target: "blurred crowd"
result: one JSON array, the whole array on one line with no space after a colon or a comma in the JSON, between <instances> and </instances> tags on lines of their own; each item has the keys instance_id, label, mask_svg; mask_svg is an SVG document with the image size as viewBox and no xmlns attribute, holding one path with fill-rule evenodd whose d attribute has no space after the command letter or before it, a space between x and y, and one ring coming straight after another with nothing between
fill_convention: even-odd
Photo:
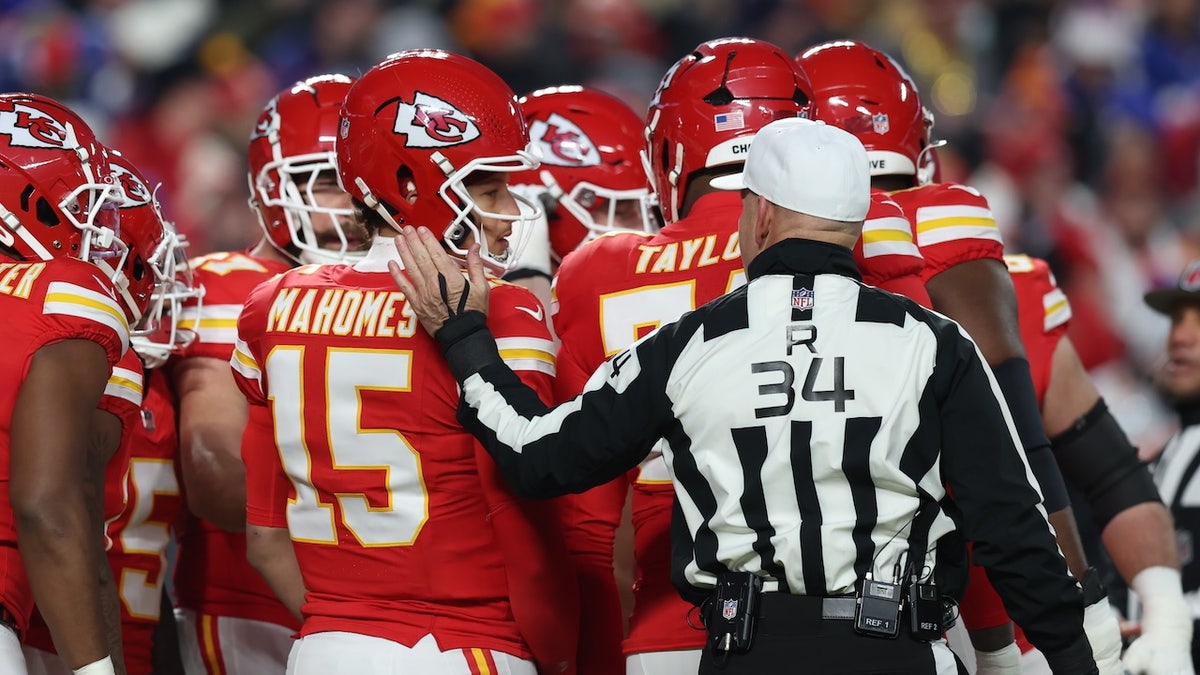
<instances>
[{"instance_id":1,"label":"blurred crowd","mask_svg":"<svg viewBox=\"0 0 1200 675\"><path fill-rule=\"evenodd\" d=\"M1169 323L1141 303L1144 290L1172 285L1186 261L1200 253L1200 0L525 0L0 0L0 91L34 91L60 99L82 113L104 141L120 148L156 183L167 215L191 241L191 254L245 247L257 238L256 222L246 202L245 146L263 102L287 83L318 73L357 75L387 54L411 47L439 47L469 54L495 69L519 93L574 82L608 90L642 111L666 67L694 45L719 36L745 35L766 39L793 53L821 40L852 36L890 53L908 68L937 119L933 135L948 142L940 150L943 178L975 185L988 198L1011 249L1047 258L1073 305L1072 339L1120 420L1146 454L1158 449L1174 429L1152 387Z\"/></svg>"}]
</instances>

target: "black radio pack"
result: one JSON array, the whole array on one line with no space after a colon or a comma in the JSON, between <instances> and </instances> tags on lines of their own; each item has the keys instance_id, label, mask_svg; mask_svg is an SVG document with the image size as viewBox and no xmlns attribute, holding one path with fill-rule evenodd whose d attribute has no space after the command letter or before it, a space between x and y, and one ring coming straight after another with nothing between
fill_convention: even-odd
<instances>
[{"instance_id":1,"label":"black radio pack","mask_svg":"<svg viewBox=\"0 0 1200 675\"><path fill-rule=\"evenodd\" d=\"M942 637L943 629L943 609L938 588L932 583L921 583L914 579L908 586L908 596L910 627L910 634L914 639L924 641L932 641Z\"/></svg>"},{"instance_id":2,"label":"black radio pack","mask_svg":"<svg viewBox=\"0 0 1200 675\"><path fill-rule=\"evenodd\" d=\"M754 633L755 619L758 613L759 596L762 589L762 578L750 572L720 574L714 593L714 603L709 609L706 625L709 644L715 652L745 653L750 649Z\"/></svg>"},{"instance_id":3,"label":"black radio pack","mask_svg":"<svg viewBox=\"0 0 1200 675\"><path fill-rule=\"evenodd\" d=\"M902 597L901 596L901 585L873 580L868 576L862 583L856 599L856 609L854 627L855 631L864 635L887 638L896 638L899 630L899 617Z\"/></svg>"}]
</instances>

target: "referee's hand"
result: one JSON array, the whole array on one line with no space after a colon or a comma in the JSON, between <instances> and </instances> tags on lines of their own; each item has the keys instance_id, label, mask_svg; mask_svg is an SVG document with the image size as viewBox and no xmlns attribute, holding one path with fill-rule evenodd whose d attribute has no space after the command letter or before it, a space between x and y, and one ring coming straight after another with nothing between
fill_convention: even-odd
<instances>
[{"instance_id":1,"label":"referee's hand","mask_svg":"<svg viewBox=\"0 0 1200 675\"><path fill-rule=\"evenodd\" d=\"M416 228L407 225L394 239L404 268L392 261L388 263L389 272L397 285L405 295L411 308L424 328L432 335L436 335L447 322L468 312L475 311L486 315L488 302L489 288L477 242L469 247L466 262L468 275L464 276L460 264L446 252L440 240L426 227Z\"/></svg>"}]
</instances>

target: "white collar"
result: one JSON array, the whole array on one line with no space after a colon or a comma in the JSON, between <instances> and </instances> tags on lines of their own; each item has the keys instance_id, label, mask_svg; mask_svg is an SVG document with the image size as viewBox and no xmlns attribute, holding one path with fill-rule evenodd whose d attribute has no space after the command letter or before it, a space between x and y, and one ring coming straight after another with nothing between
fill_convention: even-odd
<instances>
[{"instance_id":1,"label":"white collar","mask_svg":"<svg viewBox=\"0 0 1200 675\"><path fill-rule=\"evenodd\" d=\"M354 270L360 272L388 272L387 262L394 261L402 268L404 267L393 237L387 236L375 236L370 248L362 259L352 266Z\"/></svg>"}]
</instances>

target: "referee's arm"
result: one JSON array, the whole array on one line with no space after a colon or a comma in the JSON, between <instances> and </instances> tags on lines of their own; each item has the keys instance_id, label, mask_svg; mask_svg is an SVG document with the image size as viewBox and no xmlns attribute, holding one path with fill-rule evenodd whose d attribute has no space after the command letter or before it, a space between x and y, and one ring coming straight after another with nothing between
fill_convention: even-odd
<instances>
[{"instance_id":1,"label":"referee's arm","mask_svg":"<svg viewBox=\"0 0 1200 675\"><path fill-rule=\"evenodd\" d=\"M483 443L509 484L524 497L547 498L587 490L623 474L643 460L674 418L670 401L665 392L667 378L676 356L666 351L672 341L660 330L610 359L594 373L580 395L551 409L501 361L492 336L479 316L478 327L445 353L449 365L463 386L457 415L462 425Z\"/></svg>"},{"instance_id":2,"label":"referee's arm","mask_svg":"<svg viewBox=\"0 0 1200 675\"><path fill-rule=\"evenodd\" d=\"M1040 492L1031 484L1031 475L1004 410L1000 391L973 343L952 324L941 331L937 369L932 384L939 409L943 440L943 476L962 515L966 536L975 542L974 556L998 591L1009 614L1052 663L1091 663L1091 650L1083 629L1083 602L1081 590L1069 573L1042 508Z\"/></svg>"}]
</instances>

